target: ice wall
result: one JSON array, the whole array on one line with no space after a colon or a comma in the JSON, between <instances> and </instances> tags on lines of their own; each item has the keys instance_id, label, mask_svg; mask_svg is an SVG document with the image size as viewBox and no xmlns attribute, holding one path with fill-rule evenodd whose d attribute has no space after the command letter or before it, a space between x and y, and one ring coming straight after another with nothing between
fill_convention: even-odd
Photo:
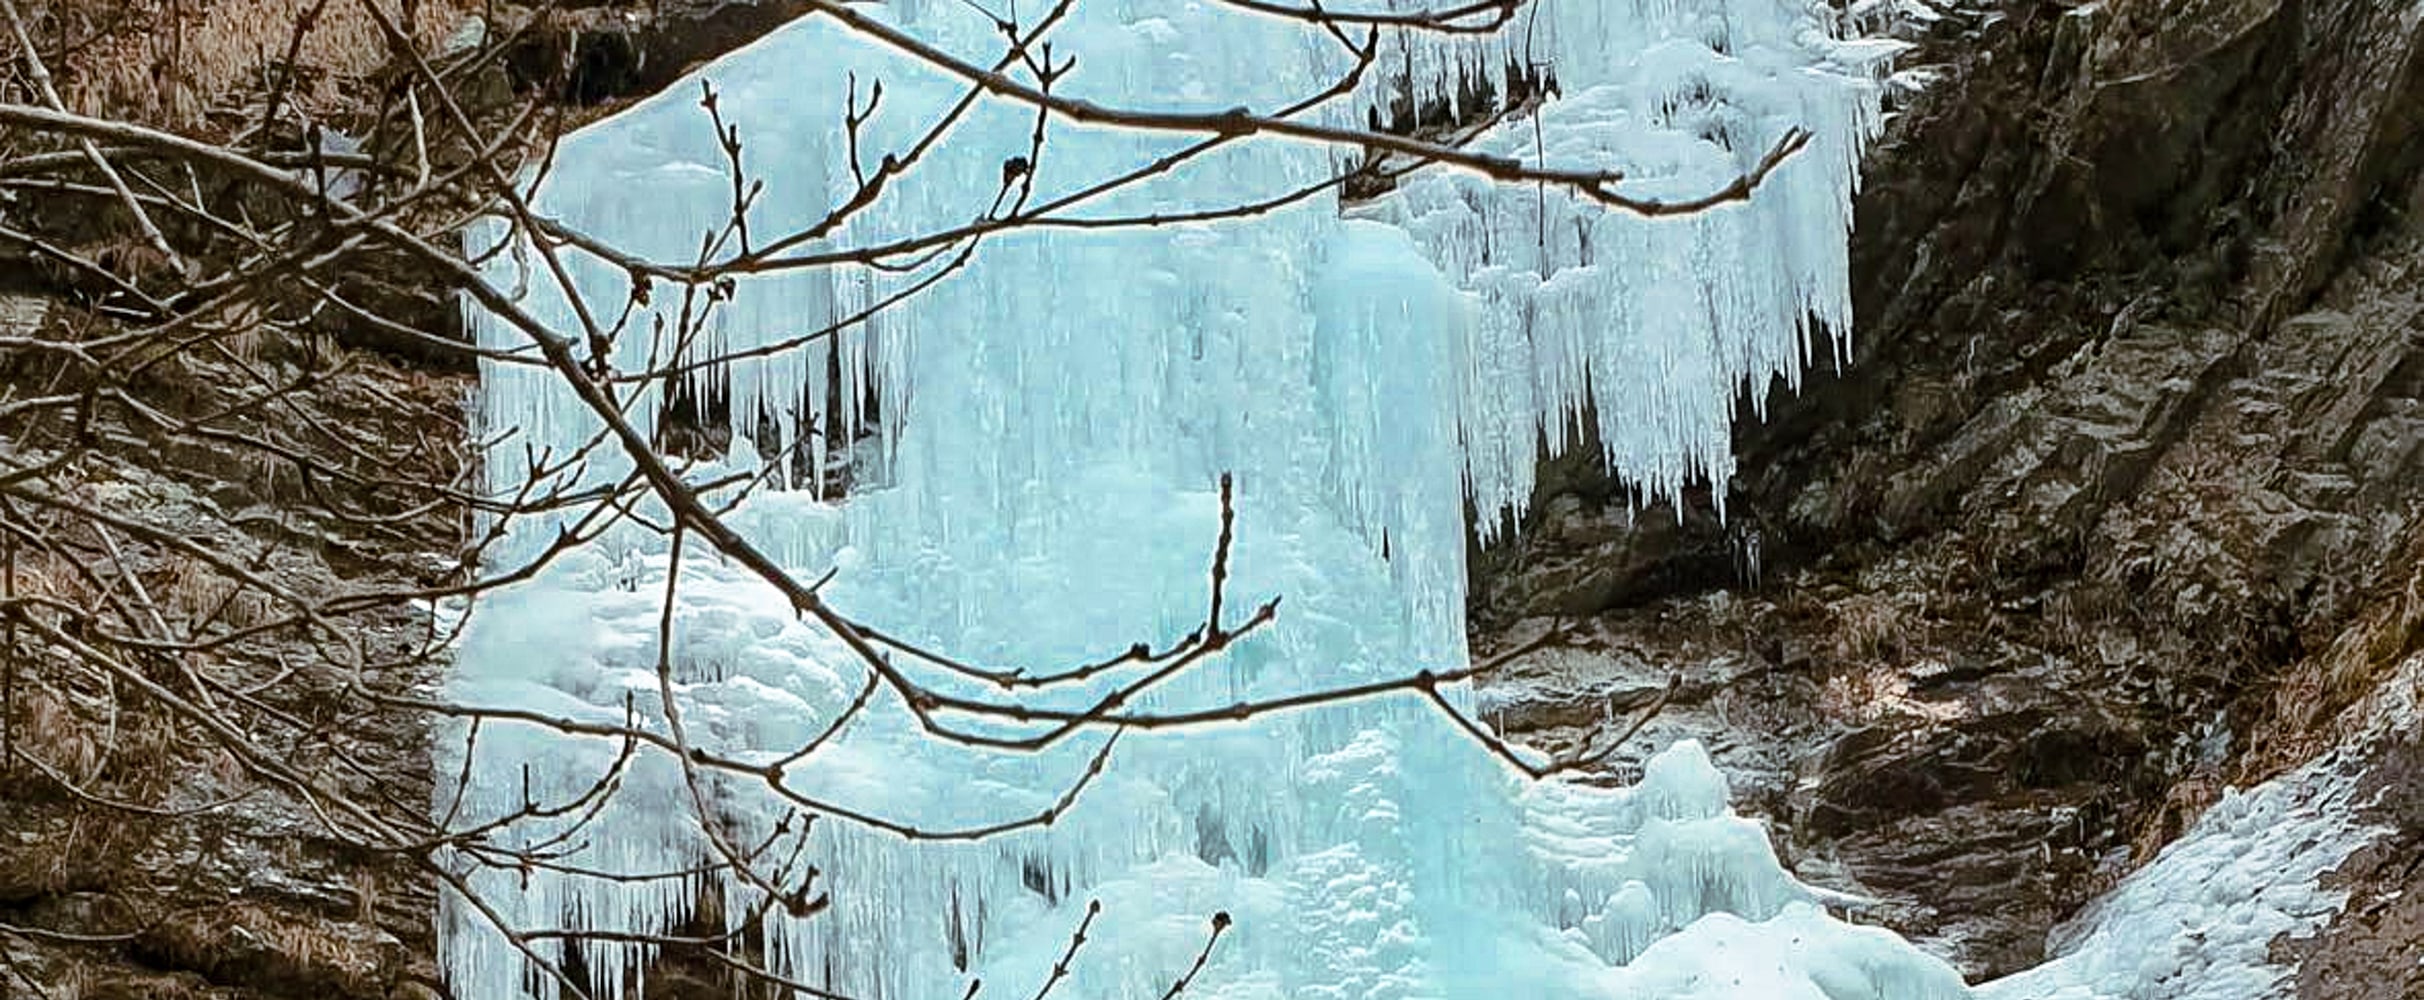
<instances>
[{"instance_id":1,"label":"ice wall","mask_svg":"<svg viewBox=\"0 0 2424 1000\"><path fill-rule=\"evenodd\" d=\"M850 615L976 661L1048 667L1186 634L1202 623L1221 472L1237 476L1231 609L1285 597L1275 625L1158 693L1148 709L1216 705L1461 665L1466 502L1491 517L1528 496L1537 441L1564 448L1587 413L1611 461L1653 494L1730 470L1727 435L1739 385L1797 375L1808 335L1846 335L1844 240L1859 145L1876 120L1865 50L1831 39L1811 7L1771 0L1549 0L1499 38L1399 40L1394 69L1312 115L1353 125L1412 80L1443 95L1512 54L1554 66L1558 97L1474 141L1505 156L1627 169L1627 195L1685 198L1725 186L1795 126L1815 137L1753 200L1680 219L1639 219L1543 190L1431 170L1376 203L1345 209L1331 193L1242 219L1119 230L1037 227L989 239L962 272L814 349L751 357L697 373L748 419L716 476L817 427L795 402L874 398L883 420L861 488L832 503L800 490L758 494L733 520L805 578L838 570L826 593ZM1777 866L1761 829L1729 812L1723 780L1696 745L1669 747L1631 790L1521 782L1417 698L1387 698L1239 724L1121 736L1105 775L1049 827L966 844L912 841L870 819L942 832L1047 809L1109 735L1030 755L938 746L880 697L868 716L784 779L794 791L864 811L824 811L806 844L834 906L809 921L770 920L755 943L781 973L860 998L958 996L969 977L1031 994L1092 899L1105 913L1057 997L1159 996L1194 957L1216 910L1237 921L1189 995L1229 997L1932 997L1962 992L1951 970L1881 933L1834 922ZM693 740L738 757L773 760L810 737L860 689L864 667L764 587L695 549L675 570L661 536L621 530L477 610L449 688L456 699L656 726L656 614L669 572L680 574L672 655ZM881 79L885 103L859 139L866 154L907 148L962 85L814 16L703 69L765 190L751 228L779 233L848 197L841 95ZM1275 108L1320 89L1345 67L1345 53L1322 31L1212 3L1079 2L1052 37L1078 63L1060 90L1119 106ZM683 85L566 141L538 198L543 210L644 256L686 261L729 206L730 181L693 86ZM755 887L690 876L601 883L542 869L472 874L486 910L449 896L444 951L459 996L554 995L487 923L656 935L700 913L745 913ZM1030 110L987 100L877 203L809 251L867 245L983 216L1035 125ZM678 766L645 753L576 837L529 821L518 836L569 851L565 863L632 873L682 873L706 856ZM1088 205L1078 215L1109 216L1254 202L1332 176L1348 153L1305 143L1250 140ZM844 317L919 274L831 266L745 279L693 355L776 344ZM614 766L618 746L494 724L481 731L458 824L574 797ZM517 437L489 457L490 489L521 486L527 447L576 449L595 422L547 373L492 362L483 369L482 423ZM1039 202L1155 160L1193 138L1054 124L1037 167ZM968 3L898 0L857 8L980 63L995 59L999 32ZM708 790L733 843L773 838L786 812L764 788L723 779ZM681 298L661 284L611 359L616 371L643 371L679 352L646 334ZM562 330L574 317L524 253L503 254L491 273ZM581 970L615 996L642 977L649 947L583 948ZM574 256L582 287L617 308L632 292L623 270ZM660 385L630 385L632 419L652 431ZM555 524L531 518L504 557L552 540ZM626 470L608 448L579 469L594 482ZM1134 672L1056 696L1073 708ZM487 324L486 346L521 347L510 328Z\"/></svg>"}]
</instances>

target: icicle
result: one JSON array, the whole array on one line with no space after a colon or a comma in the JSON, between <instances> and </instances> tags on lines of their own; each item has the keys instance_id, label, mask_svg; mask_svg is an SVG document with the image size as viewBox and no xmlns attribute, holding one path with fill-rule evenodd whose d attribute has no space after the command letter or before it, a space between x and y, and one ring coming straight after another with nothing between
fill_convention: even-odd
<instances>
[{"instance_id":1,"label":"icicle","mask_svg":"<svg viewBox=\"0 0 2424 1000\"><path fill-rule=\"evenodd\" d=\"M618 373L704 360L683 386L732 436L694 475L752 472L801 450L731 521L805 578L836 570L827 598L893 633L981 662L1049 667L1184 635L1202 625L1221 473L1237 482L1231 613L1284 596L1278 622L1141 700L1139 711L1220 705L1464 665L1465 504L1486 536L1529 500L1540 443L1563 451L1591 418L1605 457L1651 497L1729 475L1732 404L1744 380L1798 379L1810 331L1848 332L1844 242L1859 146L1876 125L1875 85L1797 4L1770 0L1541 1L1495 37L1396 33L1365 89L1310 113L1348 125L1404 99L1409 115L1471 118L1512 62L1552 71L1558 95L1470 139L1472 150L1539 163L1621 165L1627 197L1688 198L1727 186L1796 126L1814 138L1749 201L1678 219L1643 219L1559 192L1429 168L1368 205L1317 197L1250 218L1138 230L1023 230L989 236L958 272L864 322L845 322L931 274L842 266L745 276L686 345L680 290L660 285L607 359ZM1949 968L1818 914L1752 825L1726 812L1723 782L1696 746L1670 748L1636 790L1521 784L1419 698L1393 697L1181 733L1129 733L1100 781L1052 824L977 843L930 843L827 815L805 845L833 905L810 920L770 919L760 939L775 971L857 996L943 996L966 981L1038 984L1089 898L1109 914L1057 997L1158 996L1195 955L1212 911L1238 920L1198 985L1205 996L1683 996L1720 946L1762 956L1765 996L1957 996ZM672 570L662 537L621 528L480 609L460 650L452 697L659 728L655 605ZM757 235L806 225L851 195L839 106L852 81L884 81L884 106L859 136L862 157L911 144L966 86L811 16L703 69L766 188L750 226ZM779 759L851 701L864 669L837 638L801 621L766 587L704 552L683 560L673 657L693 738L740 761ZM1348 65L1336 41L1300 22L1211 5L1079 4L1054 38L1082 58L1066 92L1111 104L1273 107L1315 91ZM685 85L565 140L540 197L544 212L646 257L687 262L731 202L723 152ZM1103 734L1030 755L938 745L894 700L881 699L783 788L930 831L1038 814L1084 769ZM1035 126L1032 110L986 98L879 200L801 252L867 246L980 218ZM511 924L662 935L717 897L726 916L749 912L758 889L732 880L608 882L540 870L470 875ZM709 857L677 763L643 753L566 862L626 873L687 870ZM1249 202L1331 177L1340 151L1274 140L1234 143L1083 209L1100 217ZM613 764L614 745L503 724L482 731L459 824L577 797ZM548 372L484 363L481 425L519 435L488 459L488 488L506 494L529 476L522 445L559 455L588 441L596 423ZM1185 148L1189 137L1054 125L1038 174L1047 197ZM445 960L460 995L555 995L463 899L448 900ZM985 62L1000 32L969 4L899 0L858 10ZM715 779L712 816L740 843L770 838L794 807L751 780ZM521 253L496 257L490 276L557 331L574 330L570 309ZM649 949L596 946L582 964L612 994L644 985ZM672 387L624 382L633 422L653 436ZM620 269L578 261L580 287L602 302L630 295ZM564 513L518 525L507 559L551 542ZM1135 674L1117 672L1047 697L1074 709ZM610 445L580 473L599 483L629 471ZM520 347L518 330L481 321L483 347ZM935 673L925 683L990 696L994 687ZM823 494L829 463L858 476L846 492ZM1370 0L1371 10L1427 10L1430 0ZM537 844L562 827L533 821L516 834ZM1227 852L1203 845L1214 816Z\"/></svg>"}]
</instances>

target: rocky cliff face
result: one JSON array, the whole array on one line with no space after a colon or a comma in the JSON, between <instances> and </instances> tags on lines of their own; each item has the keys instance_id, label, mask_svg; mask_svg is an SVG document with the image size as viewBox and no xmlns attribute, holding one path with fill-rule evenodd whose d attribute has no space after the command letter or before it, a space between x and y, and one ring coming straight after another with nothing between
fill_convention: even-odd
<instances>
[{"instance_id":1,"label":"rocky cliff face","mask_svg":"<svg viewBox=\"0 0 2424 1000\"><path fill-rule=\"evenodd\" d=\"M4 692L9 725L0 760L0 998L88 1000L435 997L433 888L407 858L331 834L322 806L195 738L191 724L152 702L97 685L54 649L40 648ZM344 437L359 460L307 471L101 419L89 449L43 480L77 508L128 524L150 526L318 594L412 585L453 546L459 527L444 510L406 512L356 477L366 468L442 482L462 464L464 378L424 374L365 354L330 373L289 344L209 359L198 353L164 359L128 386L173 419L200 419L251 404L261 375L291 382L314 370L324 383L266 408L245 429L305 451ZM431 788L425 721L411 714L371 712L343 693L352 682L403 690L428 678L400 667L348 678L311 639L278 630L185 661L215 679L267 680L213 706L291 768L349 796L426 807ZM174 622L217 616L240 629L262 624L275 610L256 593L226 589L185 551L129 532L107 539L11 498L11 527L48 529L68 551L91 552L97 577ZM347 623L369 664L401 663L431 626L409 606L390 606ZM16 591L80 601L79 580L32 546L12 547ZM77 321L71 310L37 298L0 293L0 338L56 333L47 325ZM0 429L0 448L22 462L54 451L69 428L12 420ZM74 389L76 373L14 356L0 363L0 381ZM378 531L326 516L329 506L398 514ZM178 683L170 665L146 665Z\"/></svg>"},{"instance_id":2,"label":"rocky cliff face","mask_svg":"<svg viewBox=\"0 0 2424 1000\"><path fill-rule=\"evenodd\" d=\"M2256 780L2327 745L2335 716L2417 649L2424 514L2424 340L2417 128L2424 123L2424 13L2360 1L2151 0L2084 4L2016 3L1939 22L1918 51L1941 75L1909 102L1872 160L1854 239L1859 329L1851 355L1800 393L1769 392L1767 418L1738 428L1743 470L1720 524L1705 501L1632 511L1618 485L1561 462L1516 542L1478 556L1475 616L1484 648L1529 636L1554 614L1588 618L1593 646L1510 679L1495 696L1512 727L1578 733L1618 702L1681 671L1681 699L1646 739L1699 735L1714 742L1805 873L1885 900L1877 919L1940 944L1974 976L2007 972L2039 960L2048 927L2178 833L2225 784Z\"/></svg>"}]
</instances>

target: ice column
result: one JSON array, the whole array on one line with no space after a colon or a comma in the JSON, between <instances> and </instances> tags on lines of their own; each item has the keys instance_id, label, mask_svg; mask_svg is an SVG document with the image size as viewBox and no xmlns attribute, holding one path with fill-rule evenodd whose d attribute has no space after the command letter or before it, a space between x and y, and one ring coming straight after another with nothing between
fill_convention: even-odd
<instances>
[{"instance_id":1,"label":"ice column","mask_svg":"<svg viewBox=\"0 0 2424 1000\"><path fill-rule=\"evenodd\" d=\"M753 496L732 521L860 618L973 661L1071 665L1201 624L1221 473L1235 475L1239 521L1228 606L1285 598L1274 626L1158 692L1144 710L1219 705L1462 665L1466 506L1491 519L1528 496L1537 441L1564 448L1587 413L1609 460L1653 496L1731 470L1726 440L1739 385L1797 376L1809 335L1848 333L1843 250L1859 145L1875 124L1875 91L1859 48L1831 39L1815 8L1769 0L1547 0L1493 39L1397 38L1395 67L1307 115L1344 124L1408 92L1469 102L1510 57L1552 66L1558 92L1474 136L1473 148L1530 161L1621 166L1627 197L1679 199L1723 188L1798 127L1812 139L1749 200L1670 220L1637 217L1556 192L1430 169L1361 206L1327 192L1240 217L1137 228L1029 227L903 272L843 264L746 276L695 343L672 342L684 296L658 283L612 345L617 373L737 352L676 384L623 382L631 419L650 435L675 390L728 400L733 437L690 473L706 481L789 447L862 450L864 476L844 498L817 496L810 480ZM1106 912L1059 997L1159 996L1194 957L1215 910L1237 920L1191 995L1229 997L1929 997L1962 991L1950 970L1881 933L1836 923L1776 863L1761 830L1726 809L1724 782L1697 745L1670 747L1632 790L1521 782L1418 698L1398 696L1187 731L1122 734L1104 776L1048 826L973 842L929 843L886 826L948 831L1046 810L1112 735L1097 731L1040 754L989 753L935 742L887 698L784 782L828 803L802 849L833 898L826 913L754 927L750 950L785 975L862 998L959 996L968 978L1032 992L1090 899ZM484 907L449 894L444 950L461 996L556 995L490 923L648 935L750 912L755 887L688 874L707 854L676 763L643 752L594 806L515 828L575 865L657 877L608 882L551 870L464 870ZM448 694L574 718L656 725L657 614L672 560L661 536L619 529L475 611ZM764 187L750 227L774 234L818 219L852 192L842 97L883 81L883 105L857 138L863 161L912 146L966 85L814 15L702 69ZM696 549L681 563L672 657L692 737L724 755L771 761L807 740L859 690L865 666L756 582ZM1281 108L1334 80L1349 56L1322 30L1216 3L1077 3L1051 36L1078 64L1061 91L1112 105ZM690 83L567 139L537 199L550 216L654 260L689 260L729 207L731 178ZM877 245L986 216L1036 124L1029 108L984 98L878 200L799 254ZM618 746L499 723L464 762L460 732L442 734L439 773L473 778L439 805L464 825L575 798L616 765ZM1234 141L1067 214L1095 218L1250 204L1329 178L1356 151L1262 139ZM483 368L482 424L512 442L488 456L489 488L507 493L532 476L531 457L579 453L597 422L548 372L492 361ZM1037 164L1038 204L1186 149L1197 137L1054 123ZM983 65L998 59L999 30L970 3L898 0L852 7ZM733 843L781 842L800 822L761 785L716 779L710 811ZM527 246L496 256L490 274L555 330L579 329ZM645 979L651 947L540 945L616 995ZM581 292L619 313L634 291L622 269L571 253ZM574 512L519 523L504 559L538 550ZM562 475L601 482L629 469L610 445ZM844 322L949 264L950 275L864 322ZM1053 696L1072 708L1135 676L1133 668ZM482 320L485 347L526 347L510 324ZM878 414L863 445L850 422Z\"/></svg>"}]
</instances>

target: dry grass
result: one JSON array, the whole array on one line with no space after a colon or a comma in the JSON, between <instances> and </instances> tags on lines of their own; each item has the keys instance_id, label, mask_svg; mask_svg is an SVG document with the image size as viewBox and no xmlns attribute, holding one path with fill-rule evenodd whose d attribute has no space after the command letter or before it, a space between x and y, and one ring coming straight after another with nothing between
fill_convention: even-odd
<instances>
[{"instance_id":1,"label":"dry grass","mask_svg":"<svg viewBox=\"0 0 2424 1000\"><path fill-rule=\"evenodd\" d=\"M92 969L81 961L68 961L50 975L46 984L50 996L56 1000L85 1000L98 996L93 988L96 982Z\"/></svg>"},{"instance_id":2,"label":"dry grass","mask_svg":"<svg viewBox=\"0 0 2424 1000\"><path fill-rule=\"evenodd\" d=\"M135 860L158 840L158 826L147 818L71 806L64 809L13 803L12 828L37 833L34 840L13 844L10 851L0 852L0 892L16 899L146 886L157 873L138 869Z\"/></svg>"},{"instance_id":3,"label":"dry grass","mask_svg":"<svg viewBox=\"0 0 2424 1000\"><path fill-rule=\"evenodd\" d=\"M355 921L367 926L375 926L377 909L382 897L379 874L368 866L354 870L351 879L356 906Z\"/></svg>"},{"instance_id":4,"label":"dry grass","mask_svg":"<svg viewBox=\"0 0 2424 1000\"><path fill-rule=\"evenodd\" d=\"M98 979L88 996L88 1000L216 1000L226 995L225 991L213 988L206 980L190 973L173 973L164 975L123 975L109 979Z\"/></svg>"},{"instance_id":5,"label":"dry grass","mask_svg":"<svg viewBox=\"0 0 2424 1000\"><path fill-rule=\"evenodd\" d=\"M106 727L99 710L82 711L63 694L46 686L24 685L16 693L15 713L8 721L13 748L65 774L79 778L97 772L106 750L104 734Z\"/></svg>"},{"instance_id":6,"label":"dry grass","mask_svg":"<svg viewBox=\"0 0 2424 1000\"><path fill-rule=\"evenodd\" d=\"M2202 437L2195 437L2163 453L2147 491L2150 516L2183 526L2203 525L2225 515L2226 511L2265 491L2281 470L2279 457L2236 454L2231 449Z\"/></svg>"},{"instance_id":7,"label":"dry grass","mask_svg":"<svg viewBox=\"0 0 2424 1000\"><path fill-rule=\"evenodd\" d=\"M121 797L139 802L166 803L178 789L190 786L195 777L193 770L197 749L174 717L152 709L151 705L130 706L122 712L121 734L102 775L111 784L110 791Z\"/></svg>"},{"instance_id":8,"label":"dry grass","mask_svg":"<svg viewBox=\"0 0 2424 1000\"><path fill-rule=\"evenodd\" d=\"M2393 563L2411 566L2405 580L2383 590L2322 651L2297 663L2273 690L2265 717L2252 733L2250 750L2239 763L2239 779L2251 784L2306 760L2346 735L2351 707L2382 696L2383 685L2399 676L2402 666L2424 655L2424 529L2412 531Z\"/></svg>"},{"instance_id":9,"label":"dry grass","mask_svg":"<svg viewBox=\"0 0 2424 1000\"><path fill-rule=\"evenodd\" d=\"M300 913L278 910L252 902L195 910L165 918L144 933L138 945L153 960L168 967L236 977L285 995L380 996L390 961L373 934L349 933L341 926Z\"/></svg>"},{"instance_id":10,"label":"dry grass","mask_svg":"<svg viewBox=\"0 0 2424 1000\"><path fill-rule=\"evenodd\" d=\"M135 802L158 802L196 781L195 749L173 719L142 705L121 699L113 708L108 693L71 693L46 684L21 682L8 729L12 749L76 783L87 792ZM12 774L15 781L0 785L0 790L31 797L52 797L62 793L48 776L20 761ZM221 788L232 788L222 767L207 772L221 779Z\"/></svg>"},{"instance_id":11,"label":"dry grass","mask_svg":"<svg viewBox=\"0 0 2424 1000\"><path fill-rule=\"evenodd\" d=\"M2342 633L2324 655L2324 699L2327 704L2347 705L2363 695L2382 672L2410 653L2424 648L2424 564L2419 564L2401 591L2369 610L2354 627Z\"/></svg>"},{"instance_id":12,"label":"dry grass","mask_svg":"<svg viewBox=\"0 0 2424 1000\"><path fill-rule=\"evenodd\" d=\"M1853 664L1831 672L1822 683L1817 704L1828 718L1862 725L1892 716L1945 723L1968 715L1968 708L1959 700L1939 701L1913 695L1911 675L1906 671L1876 664Z\"/></svg>"},{"instance_id":13,"label":"dry grass","mask_svg":"<svg viewBox=\"0 0 2424 1000\"><path fill-rule=\"evenodd\" d=\"M162 973L129 969L71 959L62 959L47 976L41 1000L208 1000L225 995L225 991L212 989L206 981L191 973Z\"/></svg>"},{"instance_id":14,"label":"dry grass","mask_svg":"<svg viewBox=\"0 0 2424 1000\"><path fill-rule=\"evenodd\" d=\"M96 688L80 693L72 690L71 674L56 670L61 661L40 651L6 665L16 671L8 714L0 723L5 726L12 752L0 774L13 779L8 785L31 781L33 787L48 787L48 780L14 758L20 753L79 781L96 774L107 757L109 708L106 694ZM94 595L86 579L60 559L42 550L19 550L6 592L19 599L42 598L77 607L89 606Z\"/></svg>"},{"instance_id":15,"label":"dry grass","mask_svg":"<svg viewBox=\"0 0 2424 1000\"><path fill-rule=\"evenodd\" d=\"M1830 602L1829 611L1834 619L1833 652L1837 659L1847 661L1868 661L1900 655L1909 648L1923 627L1917 616L1887 595L1859 593Z\"/></svg>"},{"instance_id":16,"label":"dry grass","mask_svg":"<svg viewBox=\"0 0 2424 1000\"><path fill-rule=\"evenodd\" d=\"M86 664L68 662L59 650L43 650L19 661L7 726L11 747L92 792L141 803L160 800L195 778L193 748L175 720ZM152 591L171 622L195 620L235 589L182 557L170 557L168 572L153 574ZM37 596L84 608L99 605L87 580L47 553L20 551L14 590L20 597ZM19 764L10 783L19 793L47 796L59 790L38 769ZM264 605L237 592L224 619L256 615ZM231 763L209 770L224 777L227 769L243 773Z\"/></svg>"},{"instance_id":17,"label":"dry grass","mask_svg":"<svg viewBox=\"0 0 2424 1000\"><path fill-rule=\"evenodd\" d=\"M174 552L162 554L161 565L146 583L171 621L190 622L198 629L207 622L234 629L248 628L268 619L273 606L267 595L220 574L206 563Z\"/></svg>"},{"instance_id":18,"label":"dry grass","mask_svg":"<svg viewBox=\"0 0 2424 1000\"><path fill-rule=\"evenodd\" d=\"M174 619L203 621L218 612L238 589L237 585L198 560L174 552L163 555L147 586L162 605L163 613Z\"/></svg>"},{"instance_id":19,"label":"dry grass","mask_svg":"<svg viewBox=\"0 0 2424 1000\"><path fill-rule=\"evenodd\" d=\"M2131 838L2131 866L2137 866L2152 860L2157 853L2184 834L2220 796L2220 789L2216 781L2203 777L2192 777L2175 783L2167 792L2163 800Z\"/></svg>"},{"instance_id":20,"label":"dry grass","mask_svg":"<svg viewBox=\"0 0 2424 1000\"><path fill-rule=\"evenodd\" d=\"M237 459L233 479L244 486L258 501L275 506L308 498L309 493L298 470L292 461L270 452L247 449Z\"/></svg>"},{"instance_id":21,"label":"dry grass","mask_svg":"<svg viewBox=\"0 0 2424 1000\"><path fill-rule=\"evenodd\" d=\"M46 598L77 606L84 606L97 596L84 573L50 552L29 548L20 548L17 554L14 579L7 584L18 597Z\"/></svg>"},{"instance_id":22,"label":"dry grass","mask_svg":"<svg viewBox=\"0 0 2424 1000\"><path fill-rule=\"evenodd\" d=\"M1823 682L1819 699L1820 707L1828 717L1863 724L1894 714L1891 707L1908 695L1908 681L1895 671L1863 666L1834 671Z\"/></svg>"},{"instance_id":23,"label":"dry grass","mask_svg":"<svg viewBox=\"0 0 2424 1000\"><path fill-rule=\"evenodd\" d=\"M267 91L271 66L283 60L298 22L317 0L53 0L32 5L38 46L61 54L52 68L68 105L84 113L121 115L156 124L186 126L197 124L208 110L229 105L231 95ZM326 118L349 98L349 85L371 75L387 61L387 46L360 0L328 0L298 48L298 78L289 98L306 114ZM419 43L433 46L473 7L462 0L423 0L414 6L411 29ZM406 8L399 0L377 0L400 21Z\"/></svg>"}]
</instances>

